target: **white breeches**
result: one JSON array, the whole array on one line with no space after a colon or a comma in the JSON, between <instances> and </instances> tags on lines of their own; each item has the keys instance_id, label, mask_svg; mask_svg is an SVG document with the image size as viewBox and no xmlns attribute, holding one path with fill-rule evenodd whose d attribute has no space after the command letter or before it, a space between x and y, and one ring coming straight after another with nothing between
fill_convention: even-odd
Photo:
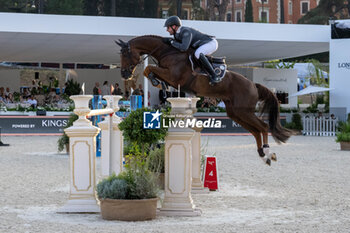
<instances>
[{"instance_id":1,"label":"white breeches","mask_svg":"<svg viewBox=\"0 0 350 233\"><path fill-rule=\"evenodd\" d=\"M200 55L202 52L205 55L209 55L215 52L218 48L218 44L217 40L213 38L212 41L209 42L199 47L195 52L195 56L198 60Z\"/></svg>"}]
</instances>

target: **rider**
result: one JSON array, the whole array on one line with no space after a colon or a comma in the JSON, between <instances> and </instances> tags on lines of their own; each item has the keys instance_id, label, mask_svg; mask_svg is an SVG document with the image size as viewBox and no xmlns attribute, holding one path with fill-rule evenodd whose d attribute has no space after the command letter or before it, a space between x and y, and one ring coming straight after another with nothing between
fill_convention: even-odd
<instances>
[{"instance_id":1,"label":"rider","mask_svg":"<svg viewBox=\"0 0 350 233\"><path fill-rule=\"evenodd\" d=\"M191 46L195 51L195 57L198 59L209 74L211 83L217 83L220 81L214 70L212 66L205 55L210 55L218 49L218 43L215 37L204 34L199 31L189 27L182 26L181 19L177 16L170 16L166 21L164 25L167 29L170 35L173 35L175 40L168 41L172 46L182 51L187 51Z\"/></svg>"}]
</instances>

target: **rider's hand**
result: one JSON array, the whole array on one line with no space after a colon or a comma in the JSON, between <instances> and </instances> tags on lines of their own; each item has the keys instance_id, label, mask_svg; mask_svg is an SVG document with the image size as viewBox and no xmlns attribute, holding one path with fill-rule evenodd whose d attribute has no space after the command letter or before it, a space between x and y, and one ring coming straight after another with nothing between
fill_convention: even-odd
<instances>
[{"instance_id":1,"label":"rider's hand","mask_svg":"<svg viewBox=\"0 0 350 233\"><path fill-rule=\"evenodd\" d=\"M171 42L174 41L170 38L164 38L162 39L163 43L170 45L171 45Z\"/></svg>"}]
</instances>

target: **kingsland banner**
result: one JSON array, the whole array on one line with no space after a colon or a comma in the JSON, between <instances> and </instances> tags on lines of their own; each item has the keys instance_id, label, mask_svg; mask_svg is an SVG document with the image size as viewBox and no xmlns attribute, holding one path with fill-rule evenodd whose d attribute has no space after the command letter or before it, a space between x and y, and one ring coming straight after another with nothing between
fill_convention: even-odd
<instances>
[{"instance_id":1,"label":"kingsland banner","mask_svg":"<svg viewBox=\"0 0 350 233\"><path fill-rule=\"evenodd\" d=\"M340 20L331 25L332 37L330 41L330 88L334 90L330 90L330 111L338 116L339 116L340 120L346 120L346 113L350 113L350 20Z\"/></svg>"},{"instance_id":2,"label":"kingsland banner","mask_svg":"<svg viewBox=\"0 0 350 233\"><path fill-rule=\"evenodd\" d=\"M63 128L67 125L69 116L56 116L52 117L46 116L0 116L0 121L1 133L5 135L59 135L63 133Z\"/></svg>"}]
</instances>

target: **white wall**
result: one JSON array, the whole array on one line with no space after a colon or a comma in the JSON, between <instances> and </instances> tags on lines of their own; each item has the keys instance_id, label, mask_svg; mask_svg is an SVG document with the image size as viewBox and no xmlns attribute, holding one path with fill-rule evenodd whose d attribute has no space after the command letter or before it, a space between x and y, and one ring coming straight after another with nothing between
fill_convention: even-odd
<instances>
[{"instance_id":1,"label":"white wall","mask_svg":"<svg viewBox=\"0 0 350 233\"><path fill-rule=\"evenodd\" d=\"M253 82L261 84L265 86L271 90L274 89L277 91L287 92L289 95L293 94L297 92L297 70L291 69L282 69L260 68L251 68L237 67L233 67L229 69L241 74ZM289 99L289 106L293 108L297 106L297 97L293 97Z\"/></svg>"},{"instance_id":2,"label":"white wall","mask_svg":"<svg viewBox=\"0 0 350 233\"><path fill-rule=\"evenodd\" d=\"M5 87L3 88L9 87L11 92L19 92L20 86L20 70L16 69L1 69L0 72L0 87Z\"/></svg>"},{"instance_id":3,"label":"white wall","mask_svg":"<svg viewBox=\"0 0 350 233\"><path fill-rule=\"evenodd\" d=\"M262 84L270 89L276 89L276 91L280 91L288 93L290 95L297 92L297 70L291 69L275 69L259 68L255 68L257 69L253 69L253 81L256 83ZM290 98L289 99L289 103L290 107L297 107L297 99L296 97L292 97Z\"/></svg>"},{"instance_id":4,"label":"white wall","mask_svg":"<svg viewBox=\"0 0 350 233\"><path fill-rule=\"evenodd\" d=\"M350 59L349 55L350 51L350 39L332 39L330 43L330 87L335 89L330 91L330 111L338 116L342 120L346 120L345 115L350 112Z\"/></svg>"}]
</instances>

